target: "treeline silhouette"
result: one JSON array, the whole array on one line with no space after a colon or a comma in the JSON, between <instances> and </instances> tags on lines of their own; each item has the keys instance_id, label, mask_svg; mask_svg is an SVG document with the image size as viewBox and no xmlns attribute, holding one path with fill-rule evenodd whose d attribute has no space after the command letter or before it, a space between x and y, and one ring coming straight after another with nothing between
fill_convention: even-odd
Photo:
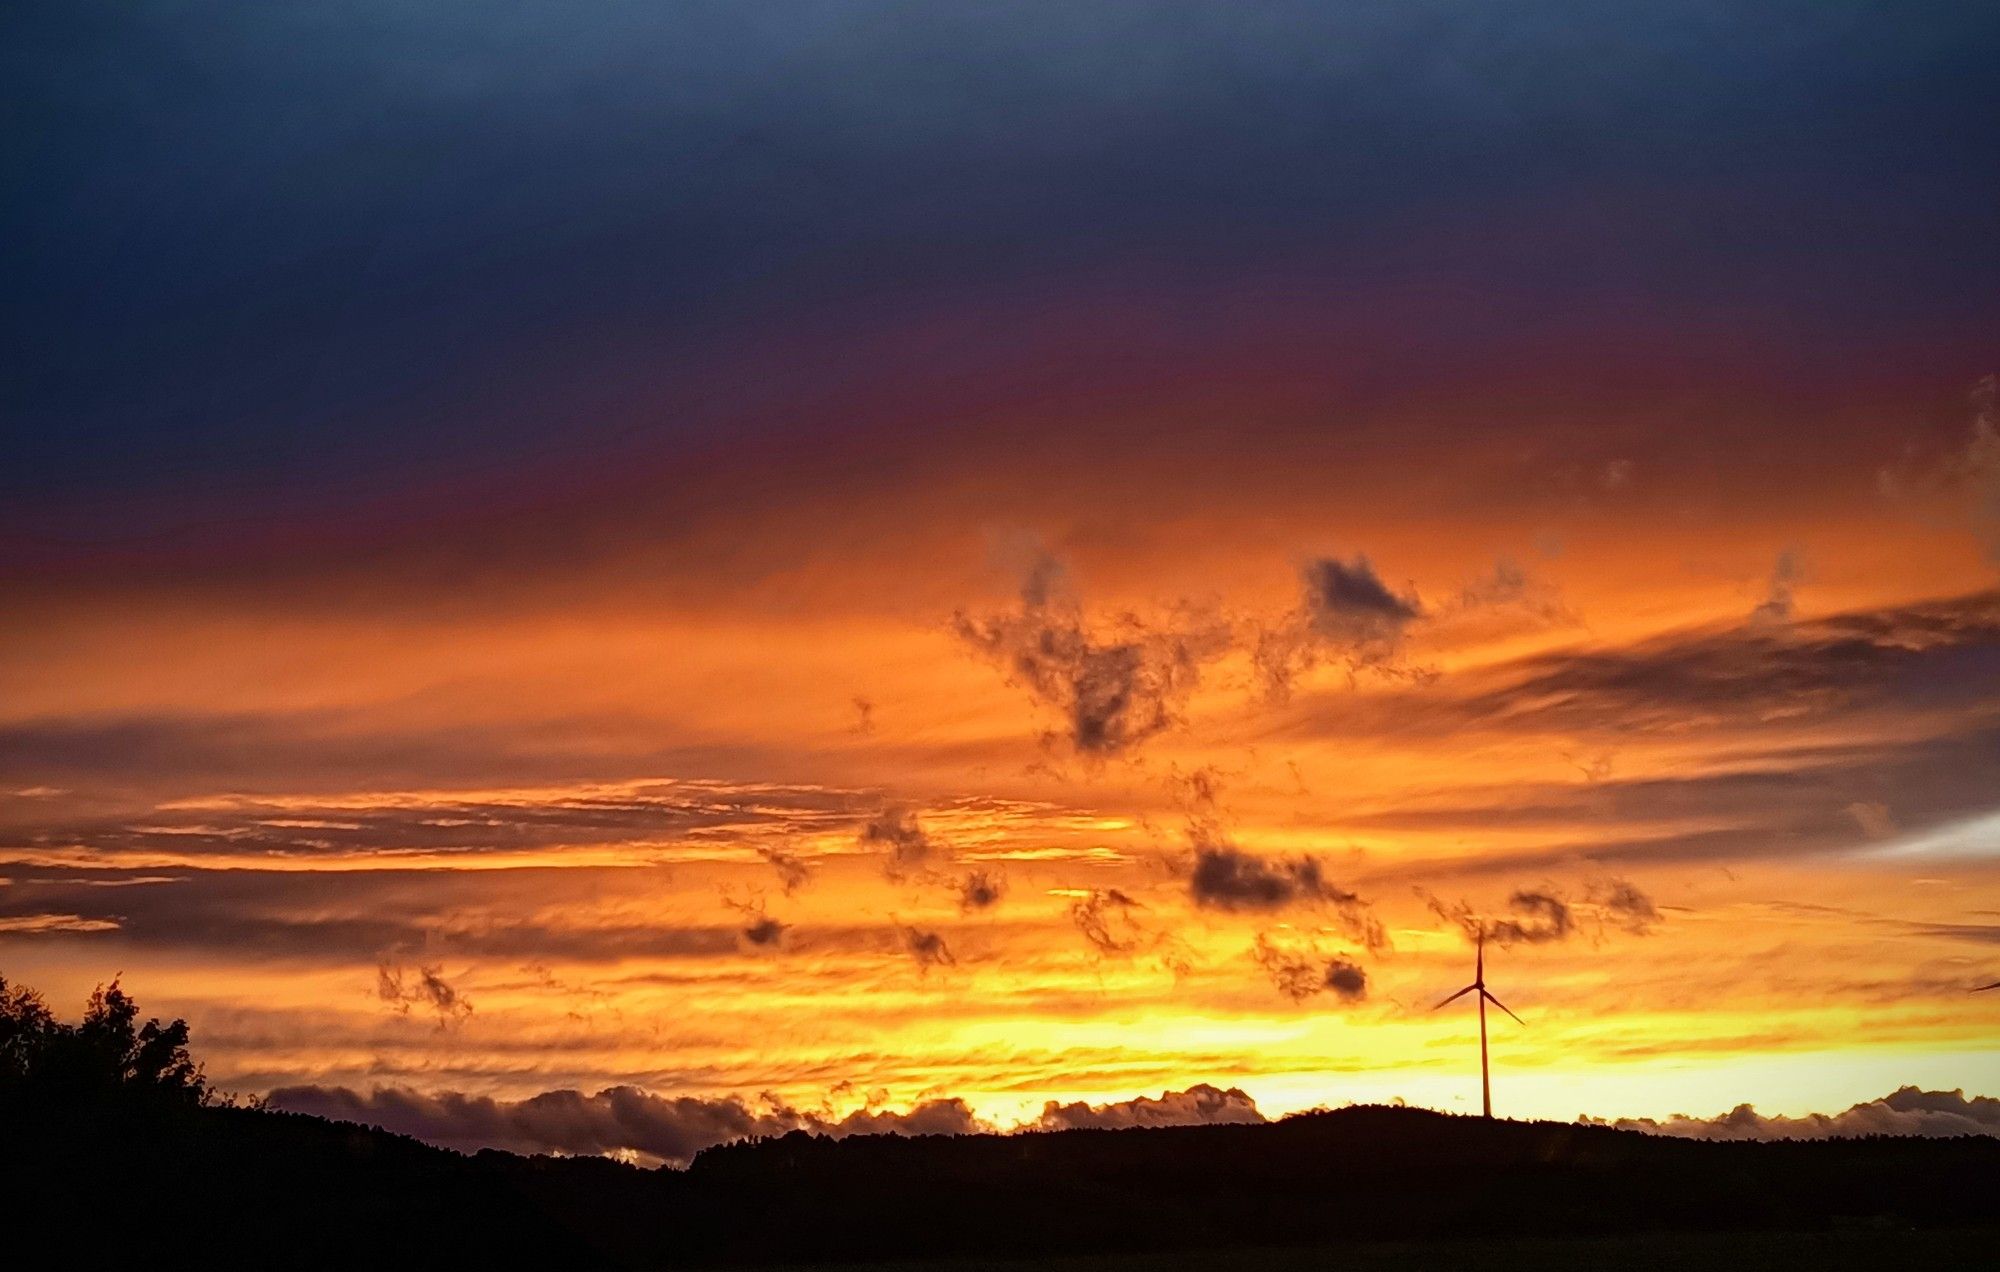
<instances>
[{"instance_id":1,"label":"treeline silhouette","mask_svg":"<svg viewBox=\"0 0 2000 1272\"><path fill-rule=\"evenodd\" d=\"M440 1266L627 1268L1241 1249L1415 1240L1464 1242L1467 1263L1498 1241L1550 1236L1988 1228L1999 1238L2000 1141L1887 1139L1758 1144L1679 1141L1597 1126L1496 1121L1377 1106L1303 1115L1272 1124L949 1137L824 1139L801 1132L706 1150L684 1170L644 1170L601 1159L453 1153L385 1132L216 1099L190 1055L185 1023L146 1021L116 983L93 996L79 1025L57 1021L35 993L0 982L0 1184L16 1218L13 1242L39 1231L61 1248L38 1264L74 1268L200 1265L277 1267Z\"/></svg>"}]
</instances>

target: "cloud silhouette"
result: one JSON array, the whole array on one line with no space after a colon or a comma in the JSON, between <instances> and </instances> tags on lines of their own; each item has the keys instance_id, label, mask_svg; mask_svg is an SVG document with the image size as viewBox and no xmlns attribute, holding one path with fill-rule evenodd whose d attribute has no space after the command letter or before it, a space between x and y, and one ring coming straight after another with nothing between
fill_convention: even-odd
<instances>
[{"instance_id":1,"label":"cloud silhouette","mask_svg":"<svg viewBox=\"0 0 2000 1272\"><path fill-rule=\"evenodd\" d=\"M1159 1098L1143 1097L1103 1104L1047 1102L1037 1120L1023 1128L1049 1131L1219 1124L1251 1124L1267 1122L1252 1098L1239 1088L1221 1089L1203 1082L1182 1091L1166 1091Z\"/></svg>"},{"instance_id":2,"label":"cloud silhouette","mask_svg":"<svg viewBox=\"0 0 2000 1272\"><path fill-rule=\"evenodd\" d=\"M1856 1104L1837 1114L1810 1114L1799 1117L1761 1115L1748 1103L1714 1118L1699 1118L1677 1115L1664 1119L1621 1119L1604 1123L1618 1128L1678 1137L1711 1140L1813 1140L1877 1135L1894 1136L1951 1137L1970 1135L2000 1137L2000 1099L1982 1096L1966 1097L1961 1090L1926 1091L1908 1085L1880 1099Z\"/></svg>"},{"instance_id":3,"label":"cloud silhouette","mask_svg":"<svg viewBox=\"0 0 2000 1272\"><path fill-rule=\"evenodd\" d=\"M364 1094L345 1087L306 1086L279 1087L268 1096L272 1108L378 1127L459 1151L493 1148L525 1154L632 1155L649 1162L684 1165L702 1148L741 1139L803 1130L822 1135L971 1133L988 1129L961 1099L928 1100L905 1112L867 1108L842 1116L768 1100L754 1105L737 1098L662 1097L628 1085L588 1094L562 1089L512 1101L452 1092L424 1094L404 1088L382 1088Z\"/></svg>"}]
</instances>

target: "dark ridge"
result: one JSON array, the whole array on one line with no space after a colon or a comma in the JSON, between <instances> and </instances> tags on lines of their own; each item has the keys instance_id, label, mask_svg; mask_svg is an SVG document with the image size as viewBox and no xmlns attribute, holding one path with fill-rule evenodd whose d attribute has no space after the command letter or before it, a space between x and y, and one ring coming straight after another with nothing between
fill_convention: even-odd
<instances>
[{"instance_id":1,"label":"dark ridge","mask_svg":"<svg viewBox=\"0 0 2000 1272\"><path fill-rule=\"evenodd\" d=\"M1356 1267L1551 1266L1532 1253L1545 1238L1616 1238L1658 1267L1702 1233L1707 1267L1884 1266L1853 1254L1846 1234L1872 1234L1873 1250L1990 1254L1999 1232L2000 1139L1877 1139L1782 1143L1701 1143L1585 1125L1494 1121L1377 1105L1310 1114L1265 1124L994 1135L824 1138L802 1132L704 1150L686 1170L645 1170L602 1159L455 1153L379 1130L297 1114L216 1104L187 1053L183 1024L138 1026L136 1008L112 985L74 1028L0 982L0 1183L15 1222L9 1252L47 1248L36 1261L0 1260L0 1267L514 1268L625 1269L1076 1256L1156 1256L1181 1269L1317 1255ZM1417 1244L1407 1262L1368 1263L1383 1249Z\"/></svg>"},{"instance_id":2,"label":"dark ridge","mask_svg":"<svg viewBox=\"0 0 2000 1272\"><path fill-rule=\"evenodd\" d=\"M1460 1242L1633 1234L1890 1231L2000 1226L1989 1200L2000 1181L2000 1141L1888 1139L1786 1143L1706 1143L1571 1124L1492 1122L1401 1108L1357 1107L1269 1124L956 1137L863 1136L836 1141L802 1133L705 1150L687 1170L644 1170L600 1159L453 1153L385 1132L301 1115L239 1108L12 1110L6 1120L0 1179L19 1213L50 1232L76 1234L68 1267L131 1267L140 1248L170 1248L209 1266L357 1267L363 1264L567 1268L634 1268L1197 1251L1290 1246L1353 1247L1383 1240Z\"/></svg>"}]
</instances>

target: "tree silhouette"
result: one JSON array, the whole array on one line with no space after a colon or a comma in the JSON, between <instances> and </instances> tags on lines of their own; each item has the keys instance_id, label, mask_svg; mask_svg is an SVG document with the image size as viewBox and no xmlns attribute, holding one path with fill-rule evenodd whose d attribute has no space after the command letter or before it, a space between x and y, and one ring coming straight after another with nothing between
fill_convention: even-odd
<instances>
[{"instance_id":1,"label":"tree silhouette","mask_svg":"<svg viewBox=\"0 0 2000 1272\"><path fill-rule=\"evenodd\" d=\"M12 1105L28 1100L56 1101L68 1104L111 1101L202 1107L213 1099L200 1067L188 1051L189 1031L184 1019L165 1024L155 1017L140 1025L137 1005L116 980L93 991L80 1022L72 1026L55 1018L40 994L24 986L11 986L0 976L0 1100Z\"/></svg>"}]
</instances>

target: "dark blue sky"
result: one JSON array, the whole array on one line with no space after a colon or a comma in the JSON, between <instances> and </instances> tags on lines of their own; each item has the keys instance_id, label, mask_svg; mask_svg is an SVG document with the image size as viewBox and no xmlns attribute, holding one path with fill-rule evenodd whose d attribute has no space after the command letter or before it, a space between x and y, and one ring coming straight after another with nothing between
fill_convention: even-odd
<instances>
[{"instance_id":1,"label":"dark blue sky","mask_svg":"<svg viewBox=\"0 0 2000 1272\"><path fill-rule=\"evenodd\" d=\"M1976 349L2000 336L2000 9L1988 4L1670 3L1131 5L333 3L30 3L9 16L5 52L6 462L0 469L10 539L157 533L230 507L298 506L421 482L441 470L553 462L601 447L673 448L740 415L709 373L780 330L787 345L837 349L857 324L928 306L975 308L991 293L1060 295L1071 279L1100 277L1195 302L1258 270L1303 274L1328 292L1405 295L1395 329L1345 334L1404 368L1446 366L1520 324L1648 321L1683 330L1756 326L1777 377L1819 377L1916 348Z\"/></svg>"}]
</instances>

